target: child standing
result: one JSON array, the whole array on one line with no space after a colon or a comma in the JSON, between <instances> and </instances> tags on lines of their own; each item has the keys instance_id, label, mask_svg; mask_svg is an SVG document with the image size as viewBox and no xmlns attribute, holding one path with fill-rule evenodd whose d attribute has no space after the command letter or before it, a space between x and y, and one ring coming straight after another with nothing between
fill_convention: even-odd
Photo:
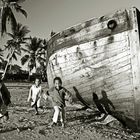
<instances>
[{"instance_id":1,"label":"child standing","mask_svg":"<svg viewBox=\"0 0 140 140\"><path fill-rule=\"evenodd\" d=\"M8 120L9 118L8 112L7 109L8 106L11 102L11 98L10 93L5 85L2 80L3 76L3 71L0 71L0 118L4 117L5 120Z\"/></svg>"},{"instance_id":2,"label":"child standing","mask_svg":"<svg viewBox=\"0 0 140 140\"><path fill-rule=\"evenodd\" d=\"M52 104L54 108L54 112L53 119L52 118L53 122L51 123L51 127L57 124L58 120L59 115L60 116L60 120L63 128L65 125L65 108L64 110L65 106L65 96L67 96L70 103L72 103L72 96L70 92L66 89L63 87L62 86L62 81L60 77L55 77L53 83L54 83L54 87L47 91L48 99L49 97L52 102Z\"/></svg>"},{"instance_id":3,"label":"child standing","mask_svg":"<svg viewBox=\"0 0 140 140\"><path fill-rule=\"evenodd\" d=\"M31 106L35 108L35 114L38 115L39 113L38 112L38 108L42 107L40 105L41 96L42 94L42 89L40 83L41 85L40 80L41 79L37 78L35 80L35 84L31 86L29 93L28 100L26 101L31 102Z\"/></svg>"}]
</instances>

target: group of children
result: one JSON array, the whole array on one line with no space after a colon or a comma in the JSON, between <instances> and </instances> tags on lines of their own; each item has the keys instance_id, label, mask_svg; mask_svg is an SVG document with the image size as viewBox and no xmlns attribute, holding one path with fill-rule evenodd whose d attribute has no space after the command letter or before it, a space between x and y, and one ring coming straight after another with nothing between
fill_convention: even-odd
<instances>
[{"instance_id":1,"label":"group of children","mask_svg":"<svg viewBox=\"0 0 140 140\"><path fill-rule=\"evenodd\" d=\"M35 114L37 115L39 114L38 109L39 108L43 108L40 103L42 98L50 100L54 109L54 113L50 127L57 125L59 116L60 116L60 120L62 127L65 127L65 103L66 97L70 104L72 104L72 95L67 89L62 86L62 81L60 77L55 77L53 81L54 86L47 91L43 91L41 85L40 79L38 78L35 79L35 83L32 85L29 91L29 95L27 101L31 103L31 108L32 106L35 110ZM4 118L7 120L9 119L8 110L7 112L7 107L11 102L11 98L10 93L5 85L1 79L0 82L0 118ZM95 92L94 94L93 92L93 101L94 101L96 106L101 113L106 114L110 114L111 110L110 112L109 105L111 105L115 110L115 108L109 99L107 98L106 93L105 91L102 91L103 99L99 101L98 97ZM0 79L2 78L2 74L0 71Z\"/></svg>"},{"instance_id":2,"label":"group of children","mask_svg":"<svg viewBox=\"0 0 140 140\"><path fill-rule=\"evenodd\" d=\"M41 85L40 79L38 78L35 79L35 82L31 87L29 91L29 95L27 101L31 103L31 108L32 106L35 110L35 114L37 115L39 114L38 109L38 108L42 108L41 104L40 106L41 98L42 98L50 100L54 109L54 113L52 121L50 125L50 127L51 127L57 124L59 116L60 116L60 120L63 128L65 125L65 99L66 95L70 103L72 103L72 94L66 89L62 86L62 81L60 77L56 77L53 82L54 84L54 86L50 89L47 91L43 91ZM0 119L3 118L7 120L9 119L9 117L7 109L8 105L11 103L11 98L10 93L5 85L2 80L0 80ZM2 78L3 73L0 70L0 79L3 79Z\"/></svg>"},{"instance_id":3,"label":"group of children","mask_svg":"<svg viewBox=\"0 0 140 140\"><path fill-rule=\"evenodd\" d=\"M50 88L48 91L43 93L43 91L40 84L40 81L37 77L35 80L35 84L31 86L29 93L28 102L31 102L31 105L34 109L35 107L35 114L39 114L38 112L38 108L43 108L40 105L41 98L47 99L51 101L52 103L52 105L54 109L54 113L53 117L52 122L50 125L51 127L56 125L58 121L59 115L60 117L60 119L62 127L66 126L65 125L65 98L67 95L67 98L71 104L72 102L72 94L66 89L62 86L62 81L60 77L55 77L53 83L54 83L54 87Z\"/></svg>"}]
</instances>

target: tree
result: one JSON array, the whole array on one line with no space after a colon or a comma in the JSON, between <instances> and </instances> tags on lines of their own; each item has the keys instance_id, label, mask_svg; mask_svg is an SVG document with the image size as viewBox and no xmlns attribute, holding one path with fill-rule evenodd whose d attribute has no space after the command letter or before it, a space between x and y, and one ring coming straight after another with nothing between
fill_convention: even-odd
<instances>
[{"instance_id":1,"label":"tree","mask_svg":"<svg viewBox=\"0 0 140 140\"><path fill-rule=\"evenodd\" d=\"M22 71L20 66L19 66L15 64L11 66L11 69L9 69L9 73L16 74L21 72Z\"/></svg>"},{"instance_id":2,"label":"tree","mask_svg":"<svg viewBox=\"0 0 140 140\"><path fill-rule=\"evenodd\" d=\"M0 69L2 69L4 60L3 57L3 51L0 47Z\"/></svg>"},{"instance_id":3,"label":"tree","mask_svg":"<svg viewBox=\"0 0 140 140\"><path fill-rule=\"evenodd\" d=\"M52 31L51 32L50 36L52 37L57 33L53 31Z\"/></svg>"},{"instance_id":4,"label":"tree","mask_svg":"<svg viewBox=\"0 0 140 140\"><path fill-rule=\"evenodd\" d=\"M42 45L40 49L39 48L39 53L38 53L42 59L41 58L40 64L40 68L39 66L38 70L40 74L41 72L42 78L43 81L47 81L47 74L46 69L48 60L47 53L48 43L46 39L43 39L42 41Z\"/></svg>"},{"instance_id":5,"label":"tree","mask_svg":"<svg viewBox=\"0 0 140 140\"><path fill-rule=\"evenodd\" d=\"M21 8L23 7L20 5L20 2L22 2L25 0L1 0L0 3L1 1L0 5L1 3L0 12L1 24L0 22L1 26L0 24L1 28L1 34L3 37L3 34L7 32L7 22L10 23L11 27L12 32L14 30L15 30L17 23L14 13L14 11L19 12L17 13L22 13L26 18L27 16L27 14L25 10Z\"/></svg>"},{"instance_id":6,"label":"tree","mask_svg":"<svg viewBox=\"0 0 140 140\"><path fill-rule=\"evenodd\" d=\"M21 64L24 65L27 63L28 63L29 73L29 77L30 75L30 74L34 67L36 71L37 65L37 63L40 63L45 59L41 56L42 52L41 54L42 44L42 39L35 37L31 38L33 37L30 37L30 42L26 44L27 49L26 50L27 54L24 55L21 59Z\"/></svg>"},{"instance_id":7,"label":"tree","mask_svg":"<svg viewBox=\"0 0 140 140\"><path fill-rule=\"evenodd\" d=\"M0 69L4 70L6 66L7 62L6 60L2 60L0 63Z\"/></svg>"},{"instance_id":8,"label":"tree","mask_svg":"<svg viewBox=\"0 0 140 140\"><path fill-rule=\"evenodd\" d=\"M3 60L3 51L0 47L0 62L4 61Z\"/></svg>"},{"instance_id":9,"label":"tree","mask_svg":"<svg viewBox=\"0 0 140 140\"><path fill-rule=\"evenodd\" d=\"M3 51L0 47L0 69L4 69L5 63L6 62L3 57Z\"/></svg>"},{"instance_id":10,"label":"tree","mask_svg":"<svg viewBox=\"0 0 140 140\"><path fill-rule=\"evenodd\" d=\"M45 64L47 60L47 53L48 43L46 39L43 39L42 41L42 45L40 45L40 48L38 50L38 55L43 59L40 59L40 63L39 61L40 65L47 65Z\"/></svg>"},{"instance_id":11,"label":"tree","mask_svg":"<svg viewBox=\"0 0 140 140\"><path fill-rule=\"evenodd\" d=\"M7 57L8 61L6 66L5 69L4 76L5 74L8 66L12 60L13 59L17 60L17 55L21 55L22 50L23 51L26 51L23 47L22 45L26 43L27 39L30 39L26 37L27 35L30 31L29 31L27 26L24 26L20 23L18 23L15 28L16 29L11 32L13 33L8 33L8 34L11 39L8 40L6 46L5 44L5 49L7 49L9 53L8 53Z\"/></svg>"}]
</instances>

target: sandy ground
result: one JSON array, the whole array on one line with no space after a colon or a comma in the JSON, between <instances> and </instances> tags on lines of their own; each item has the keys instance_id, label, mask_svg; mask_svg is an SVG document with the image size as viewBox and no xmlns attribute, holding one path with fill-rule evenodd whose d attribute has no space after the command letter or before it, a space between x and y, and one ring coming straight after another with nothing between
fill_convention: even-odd
<instances>
[{"instance_id":1,"label":"sandy ground","mask_svg":"<svg viewBox=\"0 0 140 140\"><path fill-rule=\"evenodd\" d=\"M66 128L64 129L59 126L59 125L50 129L48 126L52 119L53 112L53 108L51 107L50 103L46 103L45 101L41 101L44 106L44 111L40 109L40 115L34 115L34 111L27 102L28 92L30 85L31 84L16 83L14 84L7 84L11 93L12 99L12 103L10 107L9 108L9 113L10 119L6 122L0 123L0 140L75 140L110 140L133 140L140 139L140 134L132 132L131 130L125 129L117 125L100 125L96 124L93 120L94 112L84 110L78 111L77 112L77 108L73 107L67 107L66 110L66 121L67 119Z\"/></svg>"}]
</instances>

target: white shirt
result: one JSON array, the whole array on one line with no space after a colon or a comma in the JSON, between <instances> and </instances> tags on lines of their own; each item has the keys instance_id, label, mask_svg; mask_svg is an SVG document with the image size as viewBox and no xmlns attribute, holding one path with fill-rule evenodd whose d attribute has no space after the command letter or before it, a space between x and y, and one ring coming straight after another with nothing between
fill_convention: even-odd
<instances>
[{"instance_id":1,"label":"white shirt","mask_svg":"<svg viewBox=\"0 0 140 140\"><path fill-rule=\"evenodd\" d=\"M28 100L29 102L31 98L32 100L31 105L35 105L33 104L37 101L40 101L42 90L41 86L36 87L36 85L32 85L32 87L30 88Z\"/></svg>"}]
</instances>

